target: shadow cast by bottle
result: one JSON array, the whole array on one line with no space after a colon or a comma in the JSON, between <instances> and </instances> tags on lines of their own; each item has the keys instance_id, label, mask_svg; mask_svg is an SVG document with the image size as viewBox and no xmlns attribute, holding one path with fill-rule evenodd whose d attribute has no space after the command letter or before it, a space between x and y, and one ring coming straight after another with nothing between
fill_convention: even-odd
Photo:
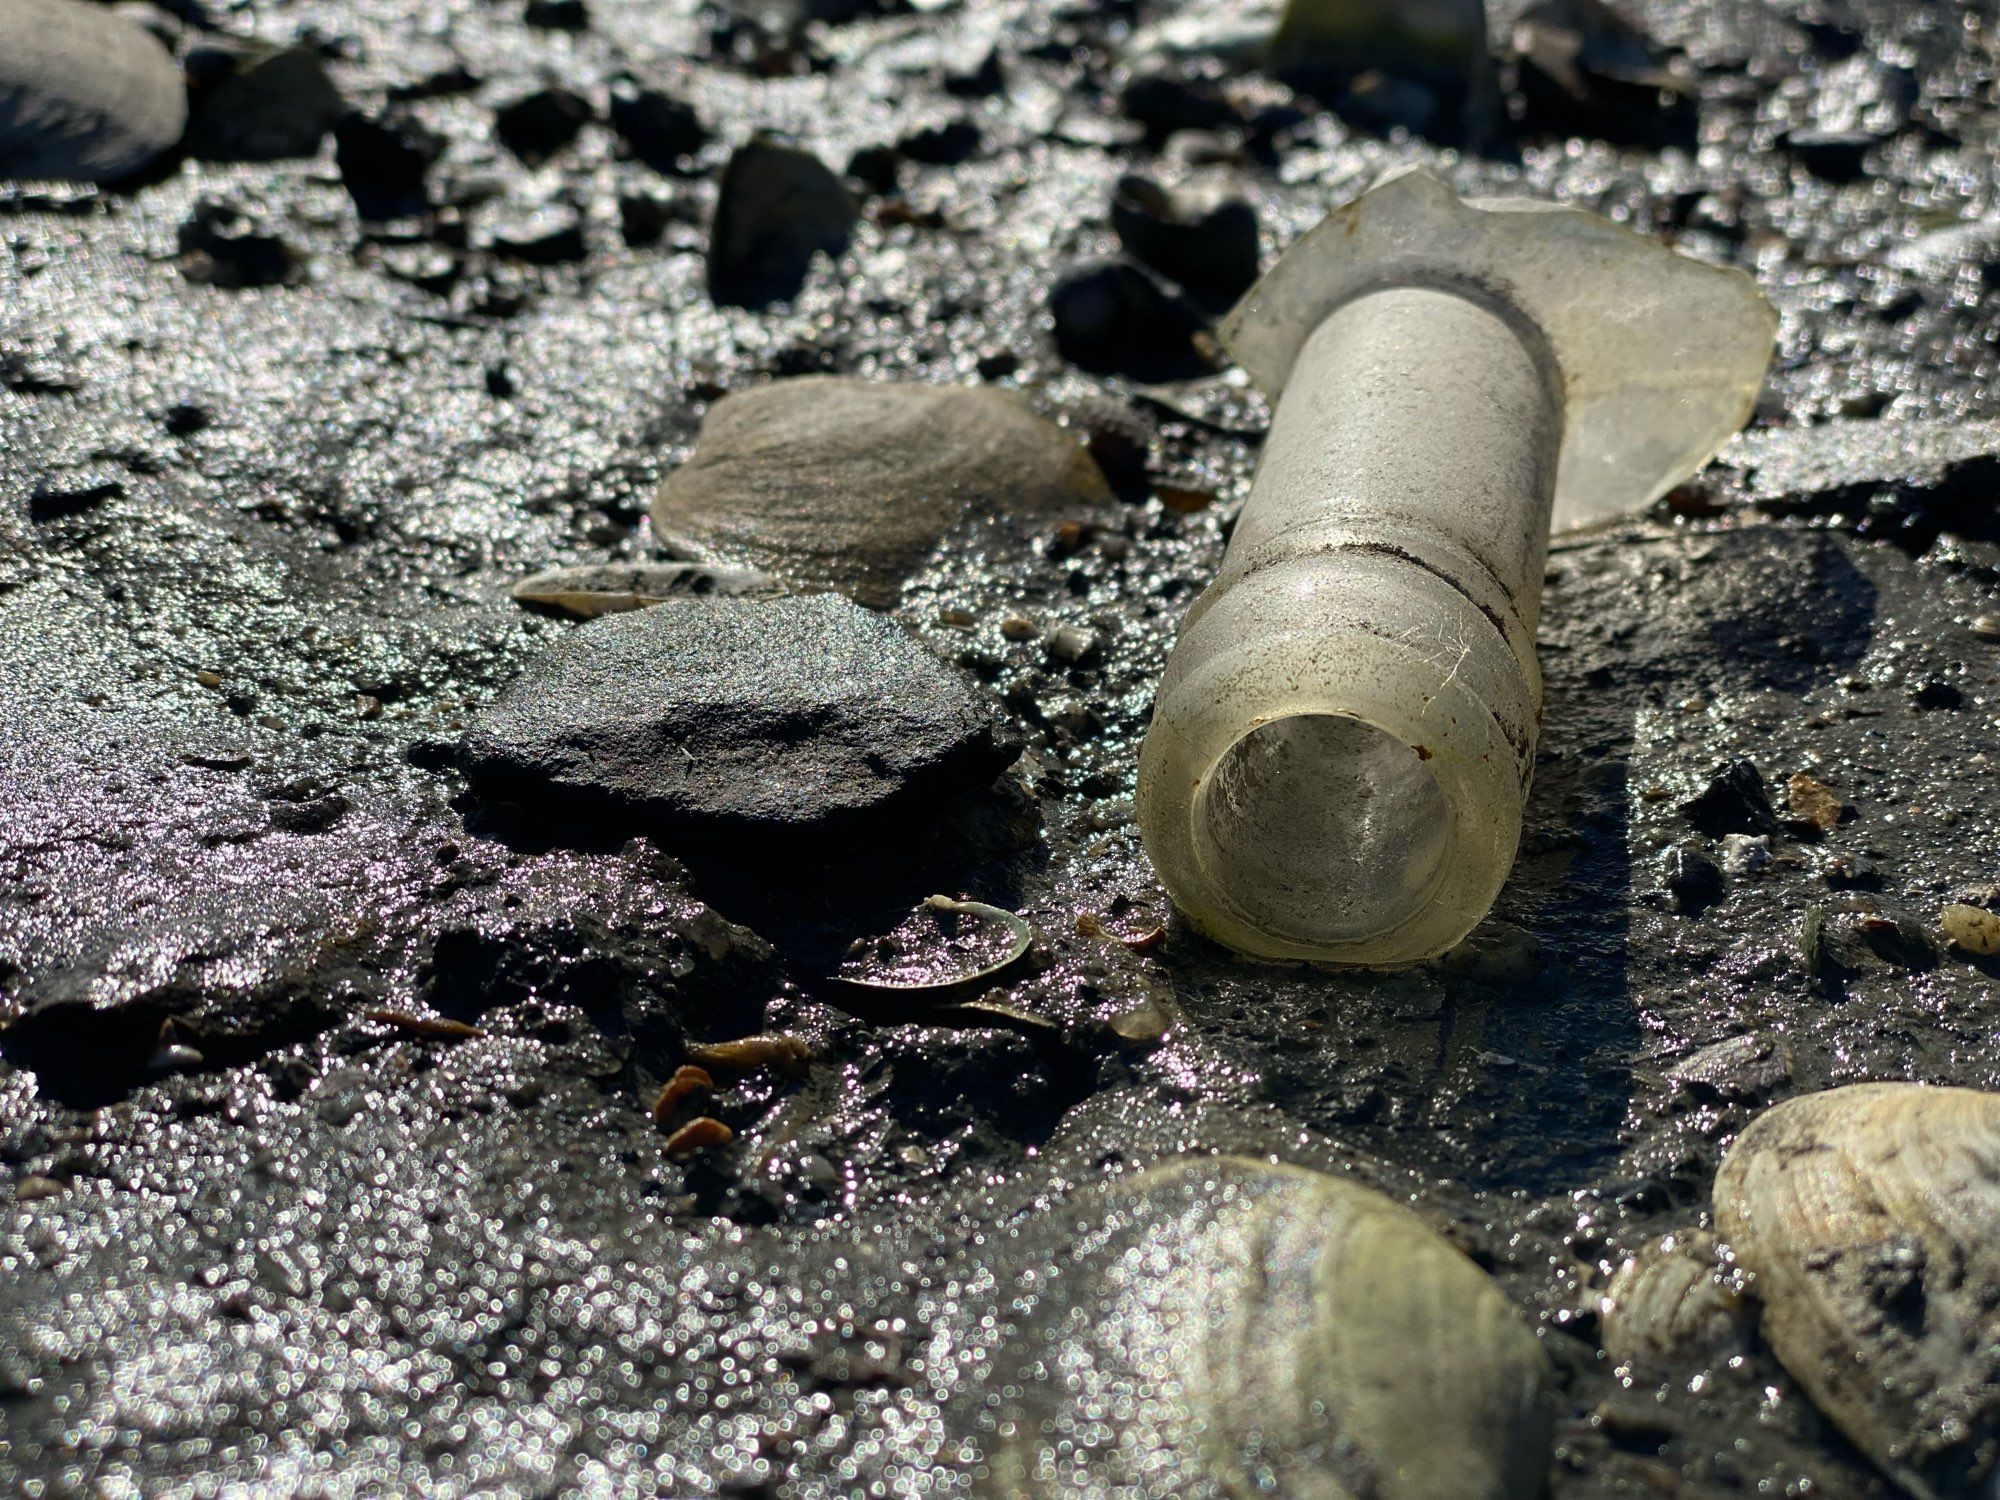
<instances>
[{"instance_id":1,"label":"shadow cast by bottle","mask_svg":"<svg viewBox=\"0 0 2000 1500\"><path fill-rule=\"evenodd\" d=\"M1648 905L1675 910L1659 871L1637 845L1634 808L1660 794L1639 729L1644 719L1704 694L1774 692L1795 698L1849 670L1868 649L1876 589L1828 534L1762 526L1719 533L1587 539L1555 547L1540 652L1545 684L1543 733L1519 860L1496 910L1496 921L1518 927L1538 951L1525 972L1482 974L1478 965L1443 964L1449 1009L1431 1104L1444 1124L1473 1099L1492 1102L1492 1116L1459 1167L1475 1187L1562 1192L1613 1164L1621 1152L1644 1038L1633 984L1635 912ZM1714 844L1695 811L1675 809L1690 846ZM1634 1189L1695 1197L1702 1183L1631 1184ZM1727 770L1695 760L1698 775ZM1688 911L1674 921L1713 920Z\"/></svg>"}]
</instances>

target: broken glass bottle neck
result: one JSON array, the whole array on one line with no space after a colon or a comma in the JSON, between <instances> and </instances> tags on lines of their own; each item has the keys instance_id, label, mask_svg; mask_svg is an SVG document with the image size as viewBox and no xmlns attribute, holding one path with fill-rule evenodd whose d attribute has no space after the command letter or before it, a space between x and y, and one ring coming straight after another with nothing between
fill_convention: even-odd
<instances>
[{"instance_id":1,"label":"broken glass bottle neck","mask_svg":"<svg viewBox=\"0 0 2000 1500\"><path fill-rule=\"evenodd\" d=\"M1463 553L1462 582L1483 610L1510 607L1520 628L1501 630L1531 654L1564 419L1560 370L1533 328L1468 291L1415 286L1372 292L1333 310L1303 345L1277 405L1258 472L1212 592L1275 558L1343 547L1371 547L1437 568L1447 560L1428 558L1432 544Z\"/></svg>"},{"instance_id":2,"label":"broken glass bottle neck","mask_svg":"<svg viewBox=\"0 0 2000 1500\"><path fill-rule=\"evenodd\" d=\"M1140 764L1140 824L1164 881L1195 924L1237 949L1263 955L1388 964L1426 957L1454 943L1486 912L1511 866L1532 759L1540 692L1533 642L1563 428L1561 375L1533 327L1472 295L1428 287L1374 291L1336 308L1303 343L1278 403L1262 461L1218 578L1191 612L1169 666Z\"/></svg>"}]
</instances>

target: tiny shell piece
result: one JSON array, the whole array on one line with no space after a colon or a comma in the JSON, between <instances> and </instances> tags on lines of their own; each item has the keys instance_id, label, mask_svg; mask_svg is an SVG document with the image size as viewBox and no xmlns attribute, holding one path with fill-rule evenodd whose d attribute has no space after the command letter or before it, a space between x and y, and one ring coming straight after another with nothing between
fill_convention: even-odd
<instances>
[{"instance_id":1,"label":"tiny shell piece","mask_svg":"<svg viewBox=\"0 0 2000 1500\"><path fill-rule=\"evenodd\" d=\"M1728 1357L1746 1347L1750 1314L1735 1271L1722 1258L1713 1235L1696 1229L1662 1236L1625 1261L1612 1278L1600 1303L1603 1346L1620 1363L1641 1356L1709 1361Z\"/></svg>"},{"instance_id":2,"label":"tiny shell piece","mask_svg":"<svg viewBox=\"0 0 2000 1500\"><path fill-rule=\"evenodd\" d=\"M714 595L728 597L774 597L786 591L777 580L754 570L678 561L652 564L604 564L556 568L532 575L514 586L510 596L521 604L562 611L586 619L643 608L680 595Z\"/></svg>"},{"instance_id":3,"label":"tiny shell piece","mask_svg":"<svg viewBox=\"0 0 2000 1500\"><path fill-rule=\"evenodd\" d=\"M698 1094L713 1092L714 1080L706 1070L697 1066L685 1065L679 1068L660 1092L651 1108L651 1116L655 1124L663 1126L668 1123L682 1102Z\"/></svg>"},{"instance_id":4,"label":"tiny shell piece","mask_svg":"<svg viewBox=\"0 0 2000 1500\"><path fill-rule=\"evenodd\" d=\"M702 1150L727 1144L734 1139L734 1130L714 1117L703 1116L692 1121L673 1133L665 1143L665 1151L672 1156L688 1156Z\"/></svg>"}]
</instances>

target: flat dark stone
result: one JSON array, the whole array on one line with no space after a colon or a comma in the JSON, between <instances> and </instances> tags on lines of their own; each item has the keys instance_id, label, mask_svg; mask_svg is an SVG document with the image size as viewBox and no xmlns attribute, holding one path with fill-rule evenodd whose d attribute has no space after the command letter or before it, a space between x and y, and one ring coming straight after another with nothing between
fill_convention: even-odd
<instances>
[{"instance_id":1,"label":"flat dark stone","mask_svg":"<svg viewBox=\"0 0 2000 1500\"><path fill-rule=\"evenodd\" d=\"M919 809L988 783L1015 758L1021 743L990 700L898 624L835 595L762 602L717 598L679 600L583 625L537 661L474 723L462 742L461 763L477 779L587 799L673 827L808 836Z\"/></svg>"}]
</instances>

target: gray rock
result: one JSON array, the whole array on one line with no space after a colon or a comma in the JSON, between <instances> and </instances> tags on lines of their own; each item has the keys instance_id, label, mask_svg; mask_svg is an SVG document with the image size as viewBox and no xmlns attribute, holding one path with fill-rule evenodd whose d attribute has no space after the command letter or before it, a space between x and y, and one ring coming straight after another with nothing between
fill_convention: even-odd
<instances>
[{"instance_id":1,"label":"gray rock","mask_svg":"<svg viewBox=\"0 0 2000 1500\"><path fill-rule=\"evenodd\" d=\"M72 0L8 0L0 9L0 177L109 181L136 173L179 140L187 116L182 77L159 40L146 30L101 7Z\"/></svg>"},{"instance_id":2,"label":"gray rock","mask_svg":"<svg viewBox=\"0 0 2000 1500\"><path fill-rule=\"evenodd\" d=\"M816 254L838 257L846 248L858 214L852 196L834 173L810 153L760 138L737 149L724 171L712 224L708 257L708 287L715 302L759 309L797 297Z\"/></svg>"},{"instance_id":3,"label":"gray rock","mask_svg":"<svg viewBox=\"0 0 2000 1500\"><path fill-rule=\"evenodd\" d=\"M970 514L1034 517L1068 516L1110 500L1107 483L1087 453L1071 436L1003 392L813 376L788 380L724 398L707 415L693 456L662 483L651 508L654 525L664 542L695 555L760 568L798 583L834 587L873 607L894 604L902 581L924 563L951 529Z\"/></svg>"},{"instance_id":4,"label":"gray rock","mask_svg":"<svg viewBox=\"0 0 2000 1500\"><path fill-rule=\"evenodd\" d=\"M671 599L651 609L606 617L581 627L532 665L475 723L462 741L462 764L478 779L599 802L674 827L808 836L851 826L865 819L911 811L989 782L1018 754L1019 742L988 700L899 625L833 595L760 602L726 598Z\"/></svg>"}]
</instances>

